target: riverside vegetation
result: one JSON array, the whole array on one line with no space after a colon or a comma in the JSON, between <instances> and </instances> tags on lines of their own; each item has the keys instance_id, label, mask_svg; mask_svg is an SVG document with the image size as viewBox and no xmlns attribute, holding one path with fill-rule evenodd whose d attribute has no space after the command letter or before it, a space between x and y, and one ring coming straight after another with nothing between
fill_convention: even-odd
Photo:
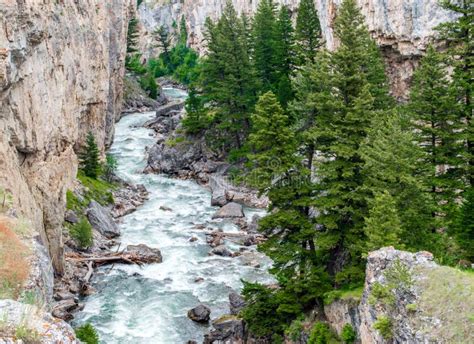
<instances>
[{"instance_id":1,"label":"riverside vegetation","mask_svg":"<svg viewBox=\"0 0 474 344\"><path fill-rule=\"evenodd\" d=\"M141 76L142 87L156 98L156 76L169 75L190 87L183 124L187 136L204 137L211 148L239 167L237 178L270 197L269 213L259 223L260 229L269 239L258 248L274 261L271 271L278 281L278 288L246 282L243 293L248 304L241 313L253 335L276 342L283 341L283 335L297 331L303 315L309 310L324 306L324 300L347 293L359 294L364 280L364 268L368 252L384 246L391 246L410 251L429 250L441 264L470 268L474 259L473 182L472 75L473 56L472 33L474 7L472 1L445 0L440 2L444 9L458 13L457 20L439 26L435 44L429 46L414 75L409 102L400 105L391 97L381 54L364 24L364 19L354 0L344 0L338 10L333 32L339 43L334 51L325 50L316 9L312 0L301 0L295 26L286 7L277 8L271 0L261 0L254 18L239 16L229 0L219 21L206 21L207 53L200 60L188 46L184 19L174 33L176 45L172 48L169 33L161 27L155 33L163 54L142 66L140 54L134 49L134 27L129 33L128 68ZM309 343L328 343L335 340L327 325L318 322L311 332ZM374 326L384 338L390 338L391 319L381 317ZM354 331L350 326L343 330L345 343L354 341ZM376 295L389 298L391 294L381 286L373 288Z\"/></svg>"}]
</instances>

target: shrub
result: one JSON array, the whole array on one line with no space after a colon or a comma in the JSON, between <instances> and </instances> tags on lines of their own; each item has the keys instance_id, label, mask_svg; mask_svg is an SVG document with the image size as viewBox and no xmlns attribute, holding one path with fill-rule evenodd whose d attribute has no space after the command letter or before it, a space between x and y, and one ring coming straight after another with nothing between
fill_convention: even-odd
<instances>
[{"instance_id":1,"label":"shrub","mask_svg":"<svg viewBox=\"0 0 474 344\"><path fill-rule=\"evenodd\" d=\"M327 324L321 322L317 322L313 327L311 331L309 339L308 344L329 344L332 338L332 334Z\"/></svg>"},{"instance_id":2,"label":"shrub","mask_svg":"<svg viewBox=\"0 0 474 344\"><path fill-rule=\"evenodd\" d=\"M28 344L38 344L42 343L39 333L35 330L29 328L26 324L22 323L17 327L15 331L15 335L16 339L23 341L23 343Z\"/></svg>"},{"instance_id":3,"label":"shrub","mask_svg":"<svg viewBox=\"0 0 474 344\"><path fill-rule=\"evenodd\" d=\"M417 305L415 304L410 304L406 305L406 310L410 313L415 313L417 310Z\"/></svg>"},{"instance_id":4,"label":"shrub","mask_svg":"<svg viewBox=\"0 0 474 344\"><path fill-rule=\"evenodd\" d=\"M88 323L75 329L76 337L84 343L87 344L99 344L99 337L97 332L95 328L90 324Z\"/></svg>"},{"instance_id":5,"label":"shrub","mask_svg":"<svg viewBox=\"0 0 474 344\"><path fill-rule=\"evenodd\" d=\"M348 344L352 343L356 340L357 336L356 332L350 324L345 324L342 330L341 334L341 338L344 342Z\"/></svg>"},{"instance_id":6,"label":"shrub","mask_svg":"<svg viewBox=\"0 0 474 344\"><path fill-rule=\"evenodd\" d=\"M301 337L301 333L304 329L303 324L303 319L299 318L299 319L294 320L290 325L285 331L286 336L290 338L292 341L296 341Z\"/></svg>"},{"instance_id":7,"label":"shrub","mask_svg":"<svg viewBox=\"0 0 474 344\"><path fill-rule=\"evenodd\" d=\"M29 266L27 258L29 254L29 250L27 246L21 242L17 235L11 230L11 224L6 220L0 218L0 298L11 298L15 299L20 296L23 285L29 274Z\"/></svg>"},{"instance_id":8,"label":"shrub","mask_svg":"<svg viewBox=\"0 0 474 344\"><path fill-rule=\"evenodd\" d=\"M391 306L395 304L395 297L391 290L390 286L385 286L377 282L375 282L372 286L371 293L369 297L369 304L373 306L374 305L378 302L379 302L388 306Z\"/></svg>"},{"instance_id":9,"label":"shrub","mask_svg":"<svg viewBox=\"0 0 474 344\"><path fill-rule=\"evenodd\" d=\"M384 316L380 316L377 320L373 325L374 329L378 330L384 339L390 339L392 336L392 323L390 319L388 317Z\"/></svg>"},{"instance_id":10,"label":"shrub","mask_svg":"<svg viewBox=\"0 0 474 344\"><path fill-rule=\"evenodd\" d=\"M116 172L117 168L117 162L116 158L112 155L107 153L106 157L106 161L103 167L103 174L105 179L109 182L111 182L113 177Z\"/></svg>"},{"instance_id":11,"label":"shrub","mask_svg":"<svg viewBox=\"0 0 474 344\"><path fill-rule=\"evenodd\" d=\"M69 231L71 236L77 243L82 249L86 249L90 247L93 243L92 227L91 226L87 219L83 217L78 223L71 226Z\"/></svg>"}]
</instances>

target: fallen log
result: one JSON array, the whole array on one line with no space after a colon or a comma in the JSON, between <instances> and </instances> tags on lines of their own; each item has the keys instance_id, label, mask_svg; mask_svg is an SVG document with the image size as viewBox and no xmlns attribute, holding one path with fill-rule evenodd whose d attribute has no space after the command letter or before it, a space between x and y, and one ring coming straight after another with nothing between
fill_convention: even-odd
<instances>
[{"instance_id":1,"label":"fallen log","mask_svg":"<svg viewBox=\"0 0 474 344\"><path fill-rule=\"evenodd\" d=\"M75 254L66 256L66 260L80 262L91 263L97 265L103 265L115 263L119 262L120 263L143 265L144 263L142 258L136 254L132 253L121 252L117 253L108 253L103 255L95 256L83 256Z\"/></svg>"}]
</instances>

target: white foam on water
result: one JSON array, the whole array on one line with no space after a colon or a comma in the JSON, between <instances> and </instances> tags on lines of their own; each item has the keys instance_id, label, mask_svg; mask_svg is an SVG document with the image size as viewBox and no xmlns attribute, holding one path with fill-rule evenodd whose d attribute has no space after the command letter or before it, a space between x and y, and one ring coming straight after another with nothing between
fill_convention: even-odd
<instances>
[{"instance_id":1,"label":"white foam on water","mask_svg":"<svg viewBox=\"0 0 474 344\"><path fill-rule=\"evenodd\" d=\"M238 227L231 223L219 220L213 221L212 216L218 208L210 206L210 191L192 181L177 180L161 175L141 173L146 166L146 149L156 143L151 131L141 126L156 115L151 112L127 115L116 125L115 137L110 151L118 160L118 175L128 181L145 186L149 192L149 200L135 212L123 218L120 225L122 246L142 243L162 250L163 263L143 266L117 265L111 270L107 266L94 276L93 282L99 293L85 299L85 308L76 318L74 325L91 322L98 330L103 344L141 344L182 343L192 339L200 342L210 327L194 323L186 317L187 311L201 302L210 306L212 310L211 317L215 318L228 312L228 294L233 290L239 291L242 286L241 279L266 282L273 282L271 276L266 272L271 262L261 254L255 254L262 267L257 269L245 265L241 258L227 258L208 255L211 249L206 243L205 231L196 229L195 224L203 224L212 229L221 229L225 232L238 232ZM166 87L163 91L170 96L181 99L186 98L186 92ZM249 220L254 214L263 215L262 210L246 208L245 212ZM241 246L227 242L229 248L237 251ZM189 242L191 236L196 236L199 241ZM197 277L204 278L203 282L195 283ZM172 211L160 209L163 205Z\"/></svg>"}]
</instances>

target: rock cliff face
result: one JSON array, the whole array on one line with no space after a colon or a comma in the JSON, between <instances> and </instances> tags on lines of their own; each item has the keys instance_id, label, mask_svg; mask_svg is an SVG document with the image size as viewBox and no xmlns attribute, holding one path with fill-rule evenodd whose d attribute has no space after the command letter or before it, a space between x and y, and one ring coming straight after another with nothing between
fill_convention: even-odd
<instances>
[{"instance_id":1,"label":"rock cliff face","mask_svg":"<svg viewBox=\"0 0 474 344\"><path fill-rule=\"evenodd\" d=\"M120 112L128 20L136 0L121 0L101 1L95 0L73 1L0 0L0 185L14 196L14 206L18 214L30 220L48 249L57 273L62 271L62 253L61 230L65 206L65 193L76 176L77 158L75 151L82 143L88 130L94 133L101 149L111 142L115 117Z\"/></svg>"},{"instance_id":2,"label":"rock cliff face","mask_svg":"<svg viewBox=\"0 0 474 344\"><path fill-rule=\"evenodd\" d=\"M453 15L438 7L438 0L357 0L366 19L367 26L381 48L387 61L387 68L391 81L393 94L397 97L404 97L413 71L419 57L434 34L434 28L440 23L451 19ZM144 27L144 32L142 43L144 50L150 52L152 39L150 33L155 28L161 25L169 27L183 16L187 19L191 45L199 51L203 51L203 31L206 17L217 18L222 13L222 9L226 2L225 0L147 0L139 7L139 15ZM318 11L324 38L329 49L333 49L338 45L333 36L333 25L337 10L342 0L315 0ZM255 12L259 1L233 0L233 4L239 12L250 14ZM300 0L277 0L276 3L287 5L294 13Z\"/></svg>"}]
</instances>

